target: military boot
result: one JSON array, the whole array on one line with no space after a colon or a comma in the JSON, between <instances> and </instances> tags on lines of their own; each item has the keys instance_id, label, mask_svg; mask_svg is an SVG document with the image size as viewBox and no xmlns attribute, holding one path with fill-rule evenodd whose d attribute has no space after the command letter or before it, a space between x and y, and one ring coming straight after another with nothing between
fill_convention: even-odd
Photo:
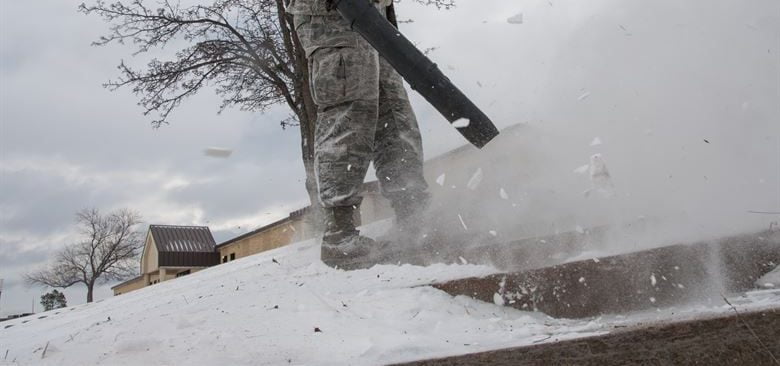
<instances>
[{"instance_id":1,"label":"military boot","mask_svg":"<svg viewBox=\"0 0 780 366\"><path fill-rule=\"evenodd\" d=\"M355 227L354 220L355 208L351 206L325 208L326 226L321 245L321 261L331 267L346 270L366 269L376 264L380 264L387 255L386 246L379 243L370 238L361 235Z\"/></svg>"}]
</instances>

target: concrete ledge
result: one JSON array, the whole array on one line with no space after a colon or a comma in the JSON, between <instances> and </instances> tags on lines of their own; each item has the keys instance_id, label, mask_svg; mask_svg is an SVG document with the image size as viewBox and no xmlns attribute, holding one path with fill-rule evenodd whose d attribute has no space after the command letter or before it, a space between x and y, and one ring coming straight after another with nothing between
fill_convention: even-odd
<instances>
[{"instance_id":1,"label":"concrete ledge","mask_svg":"<svg viewBox=\"0 0 780 366\"><path fill-rule=\"evenodd\" d=\"M615 330L609 334L578 339L429 360L398 364L408 366L483 365L576 365L580 366L627 365L778 365L776 360L780 355L780 308L737 314L731 313L711 318L661 324L650 324Z\"/></svg>"},{"instance_id":2,"label":"concrete ledge","mask_svg":"<svg viewBox=\"0 0 780 366\"><path fill-rule=\"evenodd\" d=\"M739 293L753 288L755 280L780 264L780 232L762 232L687 245L683 244L598 259L586 260L518 272L452 281L433 286L452 295L463 295L487 302L495 302L523 310L541 311L553 317L566 318L580 318L613 313L621 313L682 304L694 300L710 300L720 303L722 294Z\"/></svg>"}]
</instances>

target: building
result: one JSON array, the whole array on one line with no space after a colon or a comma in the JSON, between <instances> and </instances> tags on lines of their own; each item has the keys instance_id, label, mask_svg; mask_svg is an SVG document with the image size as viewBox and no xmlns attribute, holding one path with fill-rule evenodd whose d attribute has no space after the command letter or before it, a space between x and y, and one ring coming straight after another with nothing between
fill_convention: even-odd
<instances>
[{"instance_id":1,"label":"building","mask_svg":"<svg viewBox=\"0 0 780 366\"><path fill-rule=\"evenodd\" d=\"M313 233L305 219L309 208L304 208L290 213L288 217L280 220L219 244L216 248L219 253L221 263L225 263L240 258L267 251L281 247L297 241L309 239L313 237Z\"/></svg>"},{"instance_id":2,"label":"building","mask_svg":"<svg viewBox=\"0 0 780 366\"><path fill-rule=\"evenodd\" d=\"M196 272L209 267L219 264L219 254L216 249L216 243L208 227L186 226L151 225L148 231L140 262L140 276L127 281L113 287L114 294L118 295Z\"/></svg>"},{"instance_id":3,"label":"building","mask_svg":"<svg viewBox=\"0 0 780 366\"><path fill-rule=\"evenodd\" d=\"M115 295L127 292L219 264L271 250L299 241L311 239L316 235L307 221L308 207L293 212L287 217L216 245L208 227L190 227L154 225L150 228L141 264L141 276L114 287ZM528 166L527 157L517 153L516 136L523 125L515 125L502 130L502 135L481 150L469 145L464 145L426 161L424 169L425 178L430 183L430 192L441 200L447 201L454 212L464 212L474 203L462 199L455 190L456 184L464 186L470 181L476 170L483 171L489 176L507 175L506 171L523 163ZM363 188L363 201L356 221L364 225L393 217L394 213L388 200L381 195L379 181L366 182ZM496 192L503 191L499 184L487 177L481 186ZM517 171L519 177L530 173ZM495 193L496 199L502 199Z\"/></svg>"}]
</instances>

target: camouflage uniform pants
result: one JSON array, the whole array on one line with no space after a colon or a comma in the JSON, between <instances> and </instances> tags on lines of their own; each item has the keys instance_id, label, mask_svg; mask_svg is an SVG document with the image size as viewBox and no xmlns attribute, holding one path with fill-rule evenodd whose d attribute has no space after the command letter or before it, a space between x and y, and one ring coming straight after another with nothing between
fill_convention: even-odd
<instances>
[{"instance_id":1,"label":"camouflage uniform pants","mask_svg":"<svg viewBox=\"0 0 780 366\"><path fill-rule=\"evenodd\" d=\"M427 198L427 185L423 176L423 156L420 131L401 78L389 64L336 13L324 15L294 15L294 21L297 32L308 57L312 95L318 107L318 117L315 135L315 165L320 201L325 208L360 205L361 199L360 192L370 161L374 162L383 195L394 203Z\"/></svg>"}]
</instances>

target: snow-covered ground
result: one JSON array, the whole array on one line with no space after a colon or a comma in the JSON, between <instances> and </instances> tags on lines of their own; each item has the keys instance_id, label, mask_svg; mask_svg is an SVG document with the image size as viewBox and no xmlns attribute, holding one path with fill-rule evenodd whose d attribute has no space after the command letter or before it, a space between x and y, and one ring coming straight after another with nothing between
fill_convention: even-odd
<instances>
[{"instance_id":1,"label":"snow-covered ground","mask_svg":"<svg viewBox=\"0 0 780 366\"><path fill-rule=\"evenodd\" d=\"M495 273L493 268L473 265L377 266L368 270L349 272L330 269L318 261L319 248L314 241L308 241L215 267L195 274L95 303L38 314L31 317L0 323L0 364L97 365L371 365L422 359L567 339L605 333L617 325L628 326L641 322L700 316L704 314L733 311L728 305L720 304L583 320L556 320L539 313L524 312L462 297L455 298L425 285L437 281ZM764 290L732 301L740 311L778 305L780 290Z\"/></svg>"}]
</instances>

